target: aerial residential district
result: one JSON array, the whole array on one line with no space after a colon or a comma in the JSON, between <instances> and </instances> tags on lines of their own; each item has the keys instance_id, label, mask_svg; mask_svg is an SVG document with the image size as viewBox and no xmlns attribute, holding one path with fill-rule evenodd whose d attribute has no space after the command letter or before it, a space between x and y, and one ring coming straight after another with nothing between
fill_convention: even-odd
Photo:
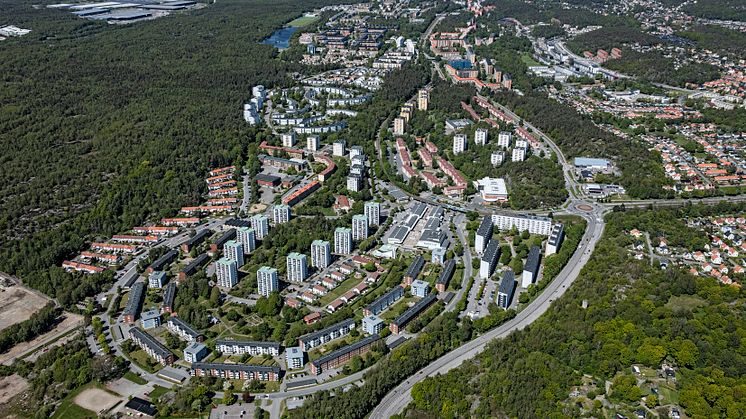
<instances>
[{"instance_id":1,"label":"aerial residential district","mask_svg":"<svg viewBox=\"0 0 746 419\"><path fill-rule=\"evenodd\" d=\"M741 50L711 40L727 33L731 42L746 46L745 21L700 13L696 2L657 1L585 2L457 0L387 0L356 3L297 2L283 25L261 34L255 48L286 66L280 79L270 77L236 93L232 114L221 116L243 133L236 154L208 152L196 172L159 174L153 179L197 179L189 198L164 200L159 212L118 218L116 234L90 233L66 244L50 275L85 285L63 298L28 284L21 269L1 273L0 316L0 412L9 417L374 417L586 417L629 418L743 417L746 368L743 281L746 277L746 111L746 57ZM168 25L221 12L222 1L78 2L29 6L28 13L75 22L84 49L87 31L161 31L178 38L180 31L194 30L209 38L220 29ZM4 15L0 25L0 46L51 39L32 19ZM82 361L91 371L62 378ZM144 158L138 170L147 171L159 159ZM701 337L709 327L719 340Z\"/></svg>"}]
</instances>

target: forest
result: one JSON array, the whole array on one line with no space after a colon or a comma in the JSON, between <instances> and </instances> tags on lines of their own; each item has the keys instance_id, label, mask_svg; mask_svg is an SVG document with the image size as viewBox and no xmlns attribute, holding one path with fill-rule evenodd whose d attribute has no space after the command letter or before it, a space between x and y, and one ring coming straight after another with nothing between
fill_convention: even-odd
<instances>
[{"instance_id":1,"label":"forest","mask_svg":"<svg viewBox=\"0 0 746 419\"><path fill-rule=\"evenodd\" d=\"M205 189L203 177L208 168L230 164L243 166L256 133L241 119L240 108L253 85L282 86L291 83L290 73L303 70L299 64L285 59L272 47L257 43L275 29L305 10L331 2L287 0L225 0L199 10L133 25L116 26L76 18L59 10L31 7L31 0L14 0L3 3L3 12L14 15L14 24L34 29L29 36L3 41L0 59L0 142L4 151L0 155L0 270L19 275L25 283L55 297L66 306L98 291L110 278L108 274L86 277L68 274L55 266L96 238L104 238L150 219L170 215L181 206L198 202Z\"/></svg>"},{"instance_id":2,"label":"forest","mask_svg":"<svg viewBox=\"0 0 746 419\"><path fill-rule=\"evenodd\" d=\"M522 118L531 122L554 140L567 159L575 157L598 157L611 159L621 170L621 175L617 180L626 190L629 196L642 199L667 197L671 195L662 188L668 181L664 175L660 156L650 151L640 142L625 140L596 126L589 117L581 115L572 109L539 93L534 92L521 96L508 92L499 92L492 95L496 101L511 109Z\"/></svg>"},{"instance_id":3,"label":"forest","mask_svg":"<svg viewBox=\"0 0 746 419\"><path fill-rule=\"evenodd\" d=\"M527 328L493 343L477 358L442 376L427 379L414 387L410 414L443 417L555 417L604 416L598 405L586 412L567 398L571 387L580 385L584 373L599 381L612 380L610 399L621 406L619 413L630 412L638 405L642 390L632 378L631 364L657 369L663 361L676 366L679 403L690 417L743 417L746 412L743 392L746 388L746 354L743 350L745 296L739 288L721 285L711 278L697 278L678 268L661 270L645 261L635 261L623 246L629 242L627 232L633 228L664 235L678 245L697 247L708 241L705 233L686 226L686 217L742 213L746 207L721 203L716 207L689 206L678 210L620 211L609 214L604 236L576 282L540 319ZM659 411L667 415L668 410L661 407ZM588 308L583 308L581 301L587 301ZM605 394L600 387L595 394Z\"/></svg>"}]
</instances>

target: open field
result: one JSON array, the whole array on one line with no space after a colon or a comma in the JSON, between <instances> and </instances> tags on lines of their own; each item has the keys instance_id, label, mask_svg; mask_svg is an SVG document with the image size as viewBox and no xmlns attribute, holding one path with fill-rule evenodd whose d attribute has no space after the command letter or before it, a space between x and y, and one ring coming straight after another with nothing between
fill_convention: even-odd
<instances>
[{"instance_id":1,"label":"open field","mask_svg":"<svg viewBox=\"0 0 746 419\"><path fill-rule=\"evenodd\" d=\"M29 388L28 382L22 377L16 374L14 374L6 377L0 378L0 405L6 404L16 396Z\"/></svg>"},{"instance_id":2,"label":"open field","mask_svg":"<svg viewBox=\"0 0 746 419\"><path fill-rule=\"evenodd\" d=\"M83 391L74 398L74 403L85 409L96 412L107 412L122 401L119 397L98 388L90 388Z\"/></svg>"},{"instance_id":3,"label":"open field","mask_svg":"<svg viewBox=\"0 0 746 419\"><path fill-rule=\"evenodd\" d=\"M0 287L0 331L1 331L15 324L29 319L33 314L44 306L49 300L22 287L18 286Z\"/></svg>"},{"instance_id":4,"label":"open field","mask_svg":"<svg viewBox=\"0 0 746 419\"><path fill-rule=\"evenodd\" d=\"M66 312L63 315L63 320L52 330L42 335L37 337L31 341L21 343L15 346L9 352L0 355L0 364L9 365L17 358L27 355L31 352L40 350L44 346L56 341L66 334L71 332L83 324L83 316Z\"/></svg>"},{"instance_id":5,"label":"open field","mask_svg":"<svg viewBox=\"0 0 746 419\"><path fill-rule=\"evenodd\" d=\"M305 15L300 17L299 17L288 23L287 26L294 27L303 27L315 22L320 18L316 16L311 16Z\"/></svg>"}]
</instances>

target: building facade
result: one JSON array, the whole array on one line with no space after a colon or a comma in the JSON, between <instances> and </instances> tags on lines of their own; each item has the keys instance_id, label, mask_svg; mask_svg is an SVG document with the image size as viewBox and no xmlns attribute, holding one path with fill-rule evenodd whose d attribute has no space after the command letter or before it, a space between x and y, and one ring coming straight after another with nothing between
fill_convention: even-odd
<instances>
[{"instance_id":1,"label":"building facade","mask_svg":"<svg viewBox=\"0 0 746 419\"><path fill-rule=\"evenodd\" d=\"M289 254L286 258L287 276L287 280L291 282L302 282L307 278L308 274L307 255L294 252Z\"/></svg>"},{"instance_id":2,"label":"building facade","mask_svg":"<svg viewBox=\"0 0 746 419\"><path fill-rule=\"evenodd\" d=\"M279 291L279 283L278 278L277 269L266 266L262 266L257 272L258 293L264 297L268 297L273 292Z\"/></svg>"}]
</instances>

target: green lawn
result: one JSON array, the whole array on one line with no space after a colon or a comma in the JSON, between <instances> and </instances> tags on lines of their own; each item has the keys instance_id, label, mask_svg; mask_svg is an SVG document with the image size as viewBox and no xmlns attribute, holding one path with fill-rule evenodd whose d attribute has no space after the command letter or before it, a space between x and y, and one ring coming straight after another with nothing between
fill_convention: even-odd
<instances>
[{"instance_id":1,"label":"green lawn","mask_svg":"<svg viewBox=\"0 0 746 419\"><path fill-rule=\"evenodd\" d=\"M317 16L308 16L304 15L304 16L299 17L288 23L287 26L294 27L302 27L310 25L310 24L315 22L320 18Z\"/></svg>"},{"instance_id":2,"label":"green lawn","mask_svg":"<svg viewBox=\"0 0 746 419\"><path fill-rule=\"evenodd\" d=\"M398 301L396 303L381 314L378 314L380 318L386 321L394 319L406 311L409 307L409 303L416 300L417 298L409 296L411 297L404 297Z\"/></svg>"},{"instance_id":3,"label":"green lawn","mask_svg":"<svg viewBox=\"0 0 746 419\"><path fill-rule=\"evenodd\" d=\"M149 396L151 400L155 400L159 398L163 395L170 391L170 389L157 385L155 385L153 390L150 392Z\"/></svg>"},{"instance_id":4,"label":"green lawn","mask_svg":"<svg viewBox=\"0 0 746 419\"><path fill-rule=\"evenodd\" d=\"M679 404L679 395L678 391L666 386L661 385L658 387L660 398L659 396L660 404L662 405L675 404Z\"/></svg>"},{"instance_id":5,"label":"green lawn","mask_svg":"<svg viewBox=\"0 0 746 419\"><path fill-rule=\"evenodd\" d=\"M131 371L127 371L124 376L124 378L137 384L142 385L147 384L147 380L144 379L133 372Z\"/></svg>"},{"instance_id":6,"label":"green lawn","mask_svg":"<svg viewBox=\"0 0 746 419\"><path fill-rule=\"evenodd\" d=\"M163 366L159 363L155 365L152 369L147 361L151 359L141 348L137 350L132 352L126 355L129 359L141 368L151 373L154 373L160 370Z\"/></svg>"},{"instance_id":7,"label":"green lawn","mask_svg":"<svg viewBox=\"0 0 746 419\"><path fill-rule=\"evenodd\" d=\"M80 419L89 418L94 419L98 417L96 413L79 406L73 402L74 398L83 391L89 388L99 387L98 383L89 383L71 392L68 396L64 398L52 417L52 419Z\"/></svg>"},{"instance_id":8,"label":"green lawn","mask_svg":"<svg viewBox=\"0 0 746 419\"><path fill-rule=\"evenodd\" d=\"M533 59L530 53L526 52L521 55L521 59L526 65L530 67L535 66L541 66L541 63L540 63Z\"/></svg>"},{"instance_id":9,"label":"green lawn","mask_svg":"<svg viewBox=\"0 0 746 419\"><path fill-rule=\"evenodd\" d=\"M363 280L356 278L353 276L343 282L338 286L332 290L327 294L320 298L317 305L321 307L325 307L331 302L345 293L361 282Z\"/></svg>"}]
</instances>

